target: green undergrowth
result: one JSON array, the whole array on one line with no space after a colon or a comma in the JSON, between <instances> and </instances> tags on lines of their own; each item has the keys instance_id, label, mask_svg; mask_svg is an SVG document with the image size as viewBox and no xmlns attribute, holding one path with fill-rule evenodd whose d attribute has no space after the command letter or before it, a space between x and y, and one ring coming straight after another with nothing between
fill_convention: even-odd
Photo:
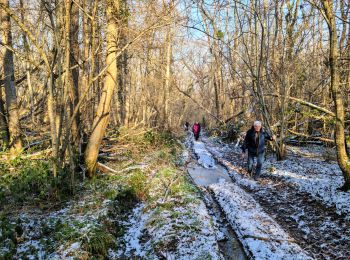
<instances>
[{"instance_id":1,"label":"green undergrowth","mask_svg":"<svg viewBox=\"0 0 350 260\"><path fill-rule=\"evenodd\" d=\"M22 206L27 205L43 208L43 209L51 207L59 202L68 200L79 187L80 185L79 181L76 176L72 176L68 171L62 170L56 179L54 178L51 169L51 162L44 159L34 160L19 156L15 158L0 161L0 200L1 206L11 211L13 206Z\"/></svg>"},{"instance_id":2,"label":"green undergrowth","mask_svg":"<svg viewBox=\"0 0 350 260\"><path fill-rule=\"evenodd\" d=\"M200 228L201 223L197 218L197 212L195 212L195 205L201 201L197 187L192 184L185 173L176 168L169 167L159 171L151 181L152 191L145 210L151 214L146 224L146 229L153 234L151 237L151 248L148 248L149 255L161 255L162 252L176 252L180 240L185 241L197 235Z\"/></svg>"},{"instance_id":3,"label":"green undergrowth","mask_svg":"<svg viewBox=\"0 0 350 260\"><path fill-rule=\"evenodd\" d=\"M109 249L117 251L121 244L122 238L126 230L123 221L127 221L132 210L138 203L143 202L148 209L155 209L159 216L165 212L169 212L175 219L177 215L175 208L195 201L197 192L195 187L188 181L185 172L180 169L179 159L182 149L171 133L144 129L133 130L127 129L120 129L116 131L111 131L103 146L108 148L113 158L102 158L101 161L116 172L98 172L93 179L81 180L79 174L75 174L74 185L74 194L72 190L72 176L64 172L59 175L59 179L53 179L49 161L18 158L0 162L0 198L2 205L11 202L11 207L18 212L25 213L24 205L44 209L42 213L34 216L29 214L20 215L11 213L9 206L0 216L0 259L22 258L29 255L36 257L43 252L45 257L53 258L64 255L76 259L106 259ZM34 239L39 246L34 247L25 243ZM51 207L58 202L62 202L60 207ZM55 210L60 209L65 212L57 214ZM33 229L36 235L33 237ZM17 250L21 247L21 253Z\"/></svg>"}]
</instances>

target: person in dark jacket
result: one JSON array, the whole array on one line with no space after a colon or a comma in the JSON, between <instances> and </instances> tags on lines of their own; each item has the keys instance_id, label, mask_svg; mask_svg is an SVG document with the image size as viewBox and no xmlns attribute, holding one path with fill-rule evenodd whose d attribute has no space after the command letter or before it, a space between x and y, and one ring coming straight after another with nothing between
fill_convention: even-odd
<instances>
[{"instance_id":1,"label":"person in dark jacket","mask_svg":"<svg viewBox=\"0 0 350 260\"><path fill-rule=\"evenodd\" d=\"M265 132L262 127L262 123L259 121L255 121L251 129L248 130L245 137L244 142L242 146L242 158L248 149L248 172L251 173L253 168L254 160L255 156L257 159L257 165L255 173L253 175L254 180L258 179L260 175L263 162L264 162L265 150L265 141L268 140L272 141L276 139L274 135L272 137Z\"/></svg>"},{"instance_id":2,"label":"person in dark jacket","mask_svg":"<svg viewBox=\"0 0 350 260\"><path fill-rule=\"evenodd\" d=\"M200 133L201 127L199 123L200 122L196 122L192 127L192 130L196 141L198 140Z\"/></svg>"},{"instance_id":3,"label":"person in dark jacket","mask_svg":"<svg viewBox=\"0 0 350 260\"><path fill-rule=\"evenodd\" d=\"M189 130L190 125L188 121L186 121L184 125L184 130L187 131Z\"/></svg>"}]
</instances>

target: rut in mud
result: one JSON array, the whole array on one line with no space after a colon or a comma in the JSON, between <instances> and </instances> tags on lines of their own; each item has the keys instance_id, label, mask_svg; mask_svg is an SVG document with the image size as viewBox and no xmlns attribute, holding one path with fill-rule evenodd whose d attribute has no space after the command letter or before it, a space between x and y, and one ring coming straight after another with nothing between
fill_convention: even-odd
<instances>
[{"instance_id":1,"label":"rut in mud","mask_svg":"<svg viewBox=\"0 0 350 260\"><path fill-rule=\"evenodd\" d=\"M211 163L208 168L208 169L198 164L195 160L195 154L191 153L192 161L187 165L187 170L192 180L198 187L201 192L205 204L216 228L216 236L218 245L223 258L229 260L241 260L248 259L241 244L229 223L226 219L221 209L208 189L208 185L224 181L228 182L232 182L225 168L220 165Z\"/></svg>"},{"instance_id":2,"label":"rut in mud","mask_svg":"<svg viewBox=\"0 0 350 260\"><path fill-rule=\"evenodd\" d=\"M214 157L228 169L230 174L234 174L240 178L239 185L255 199L269 215L273 217L297 242L309 255L316 259L348 259L349 255L350 235L350 222L347 218L346 214L337 214L335 207L328 206L316 200L307 193L299 190L296 184L287 182L285 179L268 172L265 165L265 170L262 178L257 182L250 181L239 157L239 151L232 146L228 146L225 148L219 144L215 144L206 138L205 142L210 151L215 155ZM272 164L268 159L267 164ZM297 158L294 160L301 160Z\"/></svg>"}]
</instances>

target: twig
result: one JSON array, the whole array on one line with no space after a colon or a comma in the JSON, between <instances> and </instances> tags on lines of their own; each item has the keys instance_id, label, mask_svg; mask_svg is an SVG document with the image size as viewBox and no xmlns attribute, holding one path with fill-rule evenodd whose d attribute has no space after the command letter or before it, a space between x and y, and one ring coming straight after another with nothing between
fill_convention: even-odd
<instances>
[{"instance_id":1,"label":"twig","mask_svg":"<svg viewBox=\"0 0 350 260\"><path fill-rule=\"evenodd\" d=\"M291 239L283 239L273 238L263 237L252 235L244 235L243 238L253 238L259 240L268 241L285 242L295 243L296 242L293 238Z\"/></svg>"},{"instance_id":2,"label":"twig","mask_svg":"<svg viewBox=\"0 0 350 260\"><path fill-rule=\"evenodd\" d=\"M180 175L177 175L176 178L172 179L172 180L168 186L167 186L162 202L163 203L165 202L168 196L169 191L171 186L177 181Z\"/></svg>"},{"instance_id":3,"label":"twig","mask_svg":"<svg viewBox=\"0 0 350 260\"><path fill-rule=\"evenodd\" d=\"M32 147L33 146L35 146L43 143L47 141L50 141L51 139L52 138L48 138L43 140L42 140L31 143L25 147L24 146L24 150L26 150Z\"/></svg>"},{"instance_id":4,"label":"twig","mask_svg":"<svg viewBox=\"0 0 350 260\"><path fill-rule=\"evenodd\" d=\"M119 174L120 172L117 171L99 162L97 162L97 167L104 172L110 172Z\"/></svg>"},{"instance_id":5,"label":"twig","mask_svg":"<svg viewBox=\"0 0 350 260\"><path fill-rule=\"evenodd\" d=\"M43 154L48 153L52 151L52 148L48 148L48 149L41 151L35 153L22 156L20 157L26 159L31 158L42 155Z\"/></svg>"}]
</instances>

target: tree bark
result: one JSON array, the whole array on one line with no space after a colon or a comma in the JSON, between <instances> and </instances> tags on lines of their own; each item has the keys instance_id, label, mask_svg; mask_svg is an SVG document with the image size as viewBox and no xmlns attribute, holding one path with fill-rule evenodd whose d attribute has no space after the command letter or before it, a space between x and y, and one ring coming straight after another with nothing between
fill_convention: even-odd
<instances>
[{"instance_id":1,"label":"tree bark","mask_svg":"<svg viewBox=\"0 0 350 260\"><path fill-rule=\"evenodd\" d=\"M16 153L20 152L22 148L21 129L17 104L17 98L15 85L14 70L14 65L13 52L7 48L5 48L4 53L4 59L3 63L4 67L4 81L6 97L6 106L8 114L8 125L10 141L10 148L12 152ZM10 15L4 11L1 11L1 16L2 36L4 44L12 48L12 31L11 26ZM1 4L9 8L9 0L1 0Z\"/></svg>"},{"instance_id":2,"label":"tree bark","mask_svg":"<svg viewBox=\"0 0 350 260\"><path fill-rule=\"evenodd\" d=\"M9 137L8 126L5 112L4 103L2 97L2 89L0 86L0 140L2 140L2 144L1 147L3 148L7 148L9 144Z\"/></svg>"},{"instance_id":3,"label":"tree bark","mask_svg":"<svg viewBox=\"0 0 350 260\"><path fill-rule=\"evenodd\" d=\"M339 57L339 53L337 37L335 14L333 8L333 2L329 0L322 0L322 3L326 20L328 25L330 42L329 48L329 61L331 77L331 87L332 95L335 106L336 121L335 124L335 138L337 157L338 164L342 171L345 181L344 185L341 189L345 191L350 190L350 165L349 158L347 154L345 140L344 111L342 92L340 86Z\"/></svg>"},{"instance_id":4,"label":"tree bark","mask_svg":"<svg viewBox=\"0 0 350 260\"><path fill-rule=\"evenodd\" d=\"M118 13L119 5L119 1L115 2L107 1L107 8L106 12L107 22L106 36L107 46L106 45L107 50L106 63L108 67L105 78L105 80L100 101L98 105L97 113L94 120L91 135L89 139L85 153L86 174L90 179L95 173L97 160L99 149L109 121L111 100L113 95L114 90L117 84L117 65L116 61L117 57L117 53L118 30L116 17L113 14Z\"/></svg>"},{"instance_id":5,"label":"tree bark","mask_svg":"<svg viewBox=\"0 0 350 260\"><path fill-rule=\"evenodd\" d=\"M79 68L78 64L79 58L79 42L78 38L79 30L79 9L77 5L71 1L71 8L70 17L71 15L69 32L70 48L69 47L70 55L69 54L70 61L70 66L74 68L69 71L70 93L70 116L72 116L73 112L79 101ZM72 126L72 142L76 151L75 152L79 151L80 135L80 110L76 116L75 116L73 125Z\"/></svg>"},{"instance_id":6,"label":"tree bark","mask_svg":"<svg viewBox=\"0 0 350 260\"><path fill-rule=\"evenodd\" d=\"M124 125L126 117L126 91L128 71L127 62L128 64L128 54L125 50L118 58L117 64L118 68L118 109L119 111L118 116L118 120L120 125ZM127 13L127 0L121 0L120 5L121 12L121 16L118 20L119 32L119 44L118 48L120 49L127 44L127 26L128 22Z\"/></svg>"},{"instance_id":7,"label":"tree bark","mask_svg":"<svg viewBox=\"0 0 350 260\"><path fill-rule=\"evenodd\" d=\"M165 77L163 91L163 102L164 106L163 111L163 122L166 129L168 127L169 105L169 95L171 83L171 75L172 55L172 42L173 40L171 28L170 27L168 33L167 31L165 50L166 56Z\"/></svg>"}]
</instances>

